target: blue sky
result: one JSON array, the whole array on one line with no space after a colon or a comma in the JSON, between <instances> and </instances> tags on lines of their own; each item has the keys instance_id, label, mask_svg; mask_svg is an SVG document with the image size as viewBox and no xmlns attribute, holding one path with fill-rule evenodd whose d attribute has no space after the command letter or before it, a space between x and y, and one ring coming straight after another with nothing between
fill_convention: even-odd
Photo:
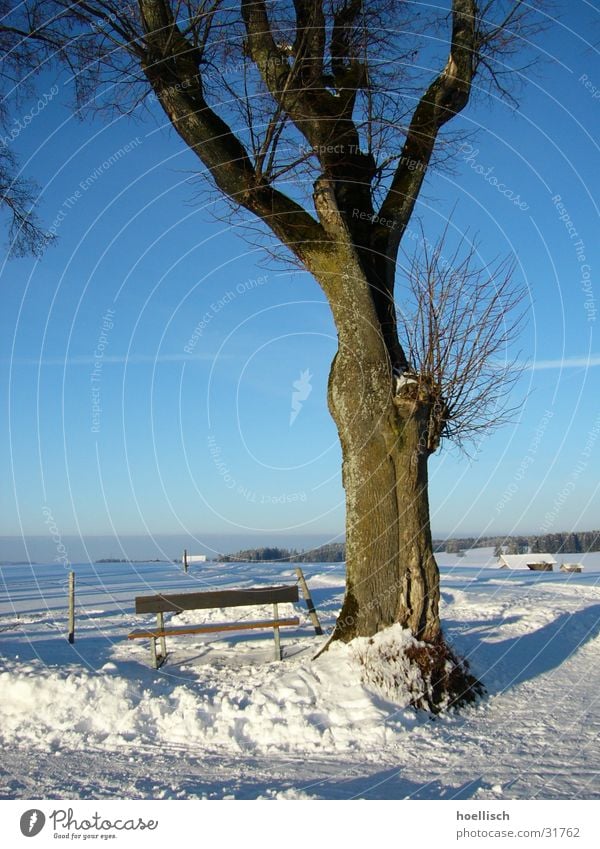
<instances>
[{"instance_id":1,"label":"blue sky","mask_svg":"<svg viewBox=\"0 0 600 849\"><path fill-rule=\"evenodd\" d=\"M69 83L64 77L44 76L40 83L46 92L56 82L59 92L12 143L22 159L23 173L41 185L40 215L59 237L41 260L9 260L0 267L3 305L0 350L3 409L0 438L3 479L0 536L47 536L48 509L62 535L179 535L201 544L210 534L264 538L330 538L343 531L344 513L337 434L326 407L327 375L337 342L324 294L306 272L265 267L260 250L247 242L237 228L215 217L220 207L188 181L198 163L166 125L146 119L76 120L68 109ZM594 312L600 305L598 229L600 90L598 52L586 39L600 36L598 9L585 2L565 4L563 18L539 42L548 60L524 81L518 108L496 99L480 99L460 117L460 129L479 132L455 158L455 171L430 174L417 211L428 235L438 233L451 215L456 230L479 234L482 262L510 252L518 258L517 275L529 289L528 321L520 343L521 357L531 363L518 389L522 402L515 423L485 437L470 460L449 447L430 461L433 535L534 532L597 527L600 443L599 350ZM292 395L300 390L304 399L291 425Z\"/></svg>"}]
</instances>

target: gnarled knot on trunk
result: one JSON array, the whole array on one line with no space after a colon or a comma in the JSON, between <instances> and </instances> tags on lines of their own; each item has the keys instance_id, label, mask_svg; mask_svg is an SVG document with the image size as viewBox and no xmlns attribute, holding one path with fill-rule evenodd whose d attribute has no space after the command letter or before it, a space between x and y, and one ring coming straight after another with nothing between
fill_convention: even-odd
<instances>
[{"instance_id":1,"label":"gnarled knot on trunk","mask_svg":"<svg viewBox=\"0 0 600 849\"><path fill-rule=\"evenodd\" d=\"M399 412L402 419L418 419L422 433L419 439L420 453L432 454L437 450L450 418L450 409L443 397L440 387L430 378L411 369L402 370L394 369L393 374L393 403Z\"/></svg>"}]
</instances>

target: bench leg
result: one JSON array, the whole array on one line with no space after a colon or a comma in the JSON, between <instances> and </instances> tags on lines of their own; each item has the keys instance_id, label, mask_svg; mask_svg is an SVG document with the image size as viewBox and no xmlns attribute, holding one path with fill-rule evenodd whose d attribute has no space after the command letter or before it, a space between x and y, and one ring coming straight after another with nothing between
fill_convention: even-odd
<instances>
[{"instance_id":1,"label":"bench leg","mask_svg":"<svg viewBox=\"0 0 600 849\"><path fill-rule=\"evenodd\" d=\"M167 656L166 645L166 640L164 636L159 637L152 637L150 641L151 659L153 669L158 669L165 661ZM164 613L157 613L157 626L158 630L164 630ZM161 653L159 656L157 653L157 639L160 639Z\"/></svg>"},{"instance_id":2,"label":"bench leg","mask_svg":"<svg viewBox=\"0 0 600 849\"><path fill-rule=\"evenodd\" d=\"M150 641L151 658L152 662L152 667L156 669L158 668L158 661L156 649L156 640L153 636Z\"/></svg>"},{"instance_id":3,"label":"bench leg","mask_svg":"<svg viewBox=\"0 0 600 849\"><path fill-rule=\"evenodd\" d=\"M152 667L157 670L165 662L166 658L166 652L161 655L157 655L156 645L157 639L156 637L151 637L150 644Z\"/></svg>"},{"instance_id":4,"label":"bench leg","mask_svg":"<svg viewBox=\"0 0 600 849\"><path fill-rule=\"evenodd\" d=\"M276 624L274 627L275 653L275 660L280 661L281 659L280 629ZM278 604L274 602L273 606L274 614L274 621L278 621Z\"/></svg>"},{"instance_id":5,"label":"bench leg","mask_svg":"<svg viewBox=\"0 0 600 849\"><path fill-rule=\"evenodd\" d=\"M158 627L162 632L164 629L164 614L161 612L157 614L157 623ZM164 636L160 637L161 645L161 650L163 658L166 659L167 654L166 645L166 640Z\"/></svg>"}]
</instances>

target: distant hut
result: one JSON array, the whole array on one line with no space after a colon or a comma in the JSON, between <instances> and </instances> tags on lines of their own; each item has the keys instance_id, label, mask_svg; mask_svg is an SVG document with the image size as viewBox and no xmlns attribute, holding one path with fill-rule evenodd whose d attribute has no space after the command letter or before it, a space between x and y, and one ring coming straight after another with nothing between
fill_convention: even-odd
<instances>
[{"instance_id":1,"label":"distant hut","mask_svg":"<svg viewBox=\"0 0 600 849\"><path fill-rule=\"evenodd\" d=\"M526 564L530 570L534 571L553 572L553 564L546 562L539 562L534 562Z\"/></svg>"},{"instance_id":2,"label":"distant hut","mask_svg":"<svg viewBox=\"0 0 600 849\"><path fill-rule=\"evenodd\" d=\"M557 562L549 553L531 553L515 555L500 554L499 565L500 569L541 571L548 572L552 571Z\"/></svg>"},{"instance_id":3,"label":"distant hut","mask_svg":"<svg viewBox=\"0 0 600 849\"><path fill-rule=\"evenodd\" d=\"M560 571L568 573L579 573L583 572L583 565L579 563L563 563L560 567Z\"/></svg>"},{"instance_id":4,"label":"distant hut","mask_svg":"<svg viewBox=\"0 0 600 849\"><path fill-rule=\"evenodd\" d=\"M187 572L189 565L196 563L203 563L207 561L207 555L192 555L188 554L187 549L184 549L182 561L184 567L184 571Z\"/></svg>"}]
</instances>

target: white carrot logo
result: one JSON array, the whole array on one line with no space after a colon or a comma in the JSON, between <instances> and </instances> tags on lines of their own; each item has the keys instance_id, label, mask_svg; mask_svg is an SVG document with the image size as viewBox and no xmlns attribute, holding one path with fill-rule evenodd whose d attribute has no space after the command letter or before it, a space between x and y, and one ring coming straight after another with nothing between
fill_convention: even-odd
<instances>
[{"instance_id":1,"label":"white carrot logo","mask_svg":"<svg viewBox=\"0 0 600 849\"><path fill-rule=\"evenodd\" d=\"M299 379L293 382L294 391L291 398L290 426L292 426L301 410L304 403L312 392L312 386L310 382L312 377L308 368L300 373Z\"/></svg>"}]
</instances>

